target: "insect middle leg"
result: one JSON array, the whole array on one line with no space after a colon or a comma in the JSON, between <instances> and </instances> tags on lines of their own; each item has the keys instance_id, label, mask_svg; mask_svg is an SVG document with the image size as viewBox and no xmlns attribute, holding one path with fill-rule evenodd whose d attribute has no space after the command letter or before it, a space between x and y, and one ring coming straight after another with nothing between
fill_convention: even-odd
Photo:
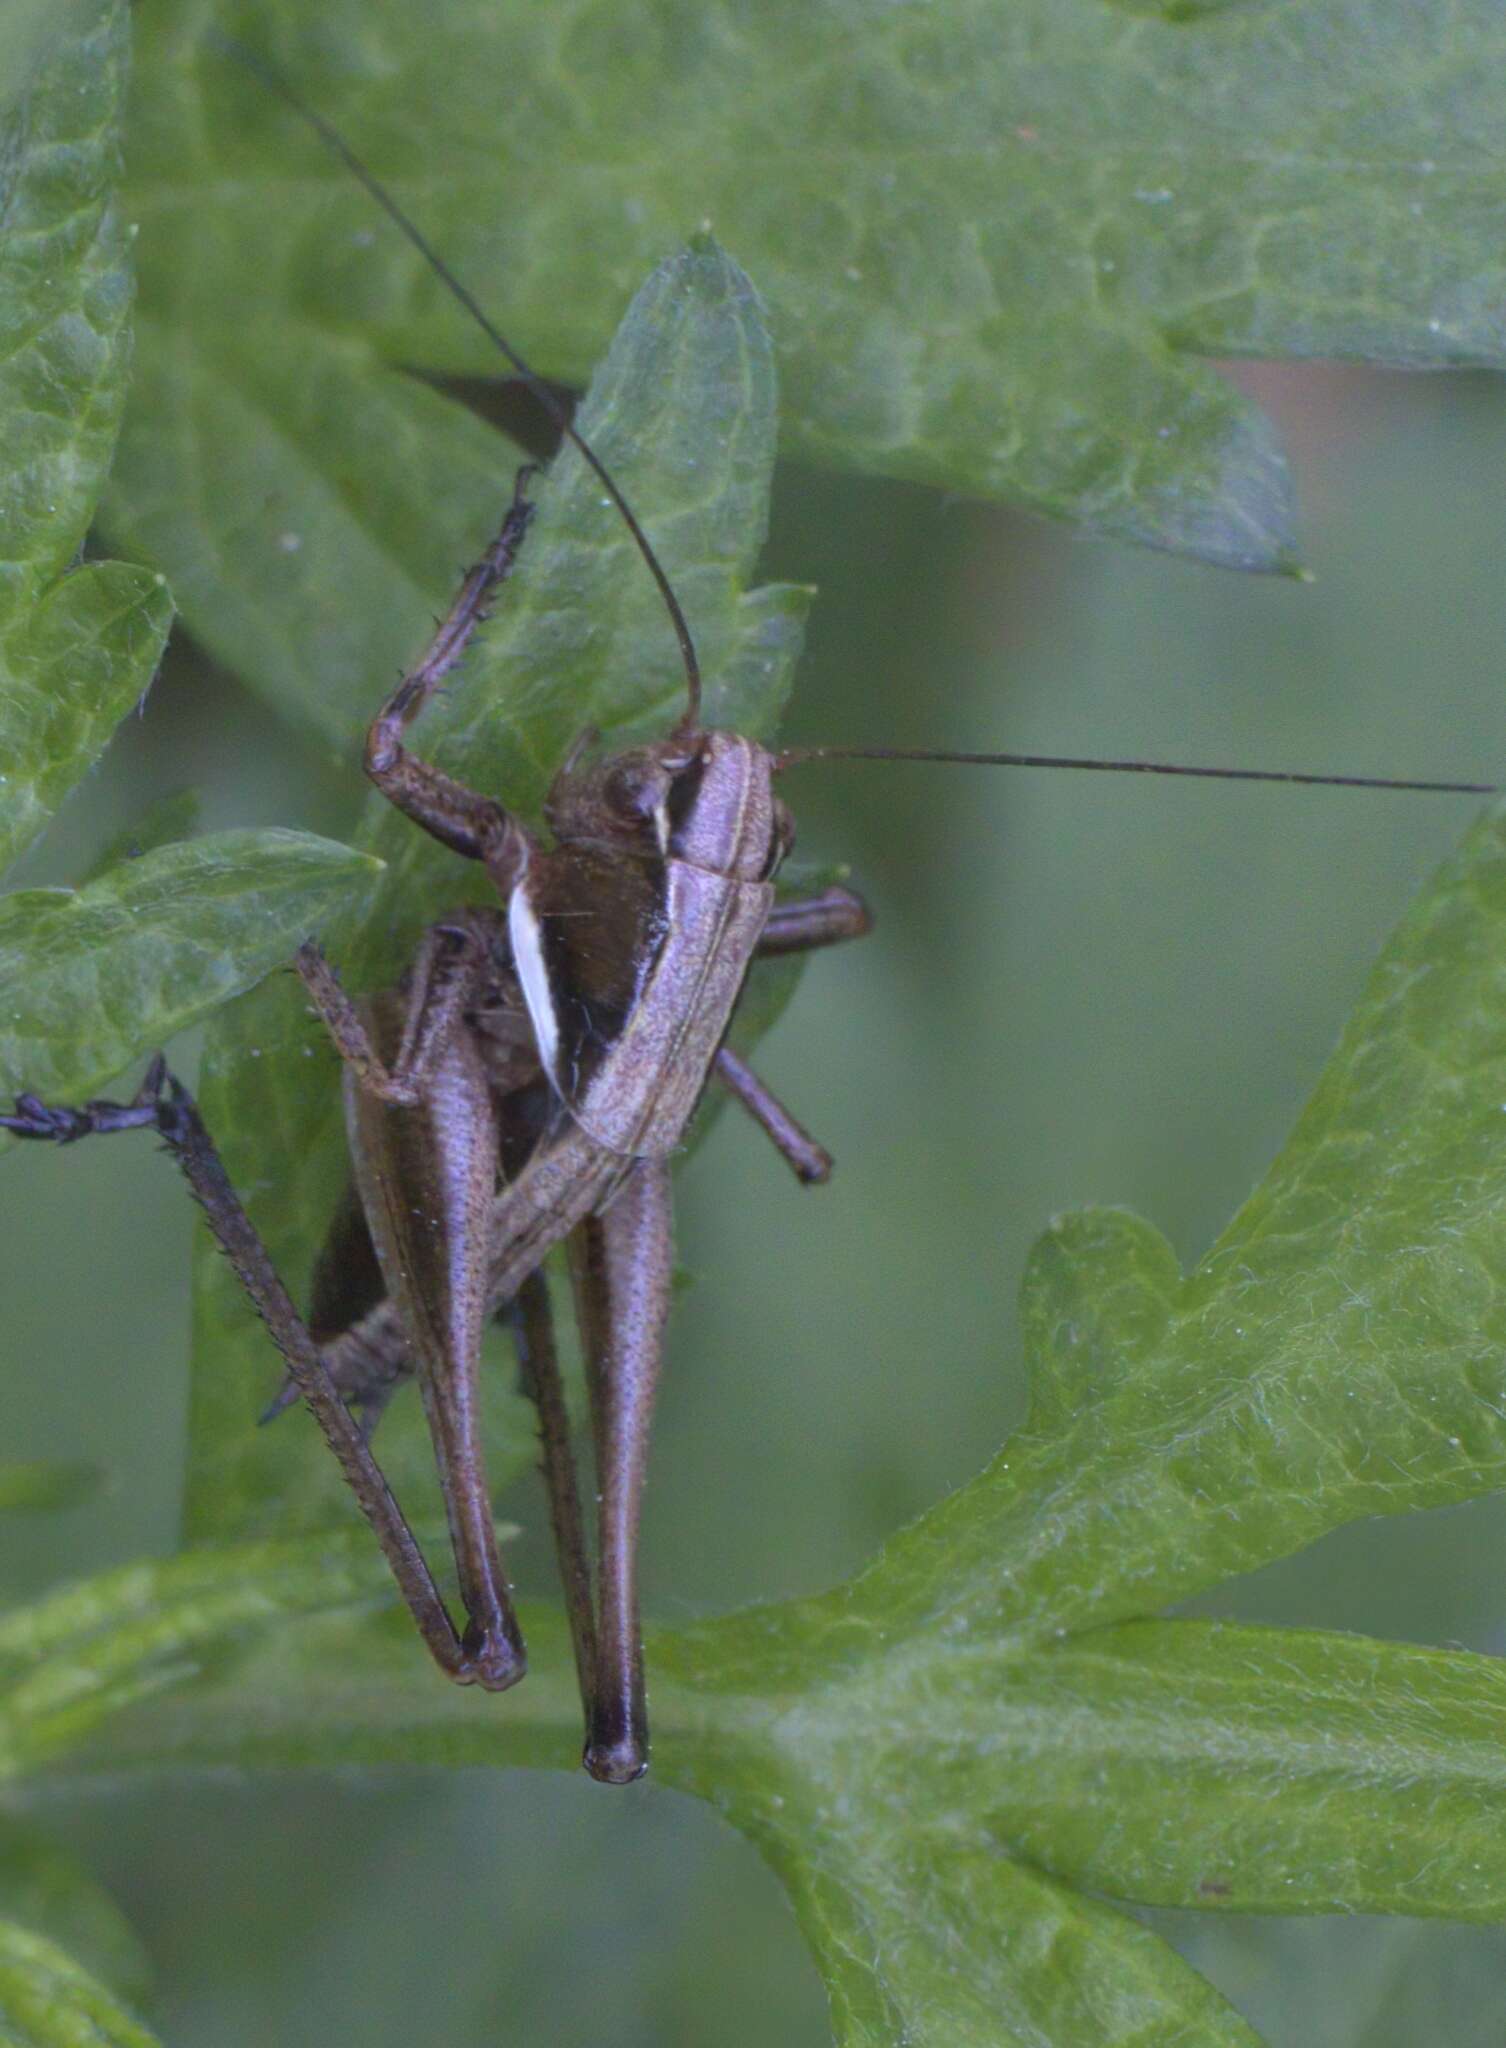
<instances>
[{"instance_id":1,"label":"insect middle leg","mask_svg":"<svg viewBox=\"0 0 1506 2048\"><path fill-rule=\"evenodd\" d=\"M822 948L868 935L872 928L872 916L865 901L857 893L837 884L810 896L775 902L757 948L757 956L763 958Z\"/></svg>"},{"instance_id":2,"label":"insect middle leg","mask_svg":"<svg viewBox=\"0 0 1506 2048\"><path fill-rule=\"evenodd\" d=\"M861 896L836 884L813 896L775 903L758 947L758 957L773 957L822 948L866 935L871 928L871 916ZM713 1062L716 1077L756 1121L804 1185L822 1184L830 1177L834 1163L829 1152L814 1139L732 1047L723 1044Z\"/></svg>"},{"instance_id":3,"label":"insect middle leg","mask_svg":"<svg viewBox=\"0 0 1506 2048\"><path fill-rule=\"evenodd\" d=\"M327 1373L316 1342L298 1314L231 1182L191 1095L167 1070L160 1056L153 1061L141 1090L129 1104L95 1101L78 1108L44 1105L33 1096L19 1096L13 1115L0 1115L0 1127L24 1138L69 1143L83 1137L142 1127L155 1129L177 1161L214 1234L273 1339L369 1523L429 1651L441 1669L458 1682L495 1686L496 1679L462 1642L419 1547L363 1434Z\"/></svg>"}]
</instances>

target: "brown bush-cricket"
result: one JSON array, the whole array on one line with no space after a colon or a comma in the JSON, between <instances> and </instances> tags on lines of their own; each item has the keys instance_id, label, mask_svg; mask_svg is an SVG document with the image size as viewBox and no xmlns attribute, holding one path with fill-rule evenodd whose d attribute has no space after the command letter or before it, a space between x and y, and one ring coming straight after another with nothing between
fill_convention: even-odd
<instances>
[{"instance_id":1,"label":"brown bush-cricket","mask_svg":"<svg viewBox=\"0 0 1506 2048\"><path fill-rule=\"evenodd\" d=\"M615 500L664 596L686 662L686 709L661 741L594 763L577 746L557 775L545 812L556 843L547 849L488 797L451 781L407 751L405 732L460 656L483 610L513 567L529 518L523 478L494 544L466 580L432 645L372 723L365 765L380 791L426 831L485 868L507 909L467 912L431 927L401 991L361 1006L347 999L319 953L306 947L299 968L342 1056L359 1222L374 1250L381 1292L335 1332L299 1318L229 1184L190 1098L157 1061L134 1101L63 1110L23 1097L3 1127L39 1140L150 1126L166 1138L337 1455L436 1661L455 1679L501 1690L523 1675L524 1654L495 1540L478 1430L478 1354L483 1320L511 1303L527 1384L539 1410L547 1480L586 1712L586 1768L612 1783L638 1776L648 1759L636 1591L637 1521L672 1262L668 1164L708 1078L718 1077L758 1117L803 1180L824 1179L829 1161L722 1041L754 954L829 944L867 928L862 904L845 890L776 906L771 884L793 834L773 778L799 760L847 754L1483 793L1485 786L991 754L917 756L862 748L774 753L736 734L703 728L695 646L673 590L630 506L554 400L328 125L303 108L541 397ZM370 1429L397 1380L412 1371L422 1388L447 1508L466 1622L457 1630L369 1448ZM589 1367L600 1506L594 1593L539 1262L566 1239Z\"/></svg>"}]
</instances>

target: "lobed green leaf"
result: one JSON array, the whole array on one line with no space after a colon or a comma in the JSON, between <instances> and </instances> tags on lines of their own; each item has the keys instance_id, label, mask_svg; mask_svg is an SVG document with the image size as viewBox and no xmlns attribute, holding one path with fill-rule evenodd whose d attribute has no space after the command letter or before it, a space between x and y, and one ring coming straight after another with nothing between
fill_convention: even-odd
<instances>
[{"instance_id":1,"label":"lobed green leaf","mask_svg":"<svg viewBox=\"0 0 1506 2048\"><path fill-rule=\"evenodd\" d=\"M1499 1659L1323 1632L1149 1620L1086 1633L1021 1663L992 1691L982 1666L966 1681L978 1746L968 1794L974 1808L1019 1854L1085 1889L1146 1902L1242 1912L1371 1912L1498 1922L1506 1917L1506 1858L1499 1839L1506 1802L1506 1664ZM955 1757L968 1716L964 1708L944 1746ZM997 1747L985 1736L985 1722L1008 1733Z\"/></svg>"},{"instance_id":2,"label":"lobed green leaf","mask_svg":"<svg viewBox=\"0 0 1506 2048\"><path fill-rule=\"evenodd\" d=\"M172 609L162 576L117 562L74 566L116 441L128 371L131 286L126 237L113 201L129 20L123 0L72 0L44 24L23 12L2 45L18 68L6 72L0 115L0 442L0 869L27 847L101 751L113 727L153 679Z\"/></svg>"},{"instance_id":3,"label":"lobed green leaf","mask_svg":"<svg viewBox=\"0 0 1506 2048\"><path fill-rule=\"evenodd\" d=\"M839 2041L971 2043L1159 2039L1253 2041L1253 2037L1159 1940L1077 1889L1219 1910L1392 1911L1497 1920L1506 1906L1506 1683L1499 1660L1333 1635L1188 1622L1129 1624L1025 1651L980 1632L934 1640L899 1635L835 1677L808 1602L658 1635L649 1645L657 1775L713 1801L782 1874L828 1980ZM534 1663L527 1686L487 1711L435 1681L401 1614L322 1615L252 1643L231 1665L100 1730L80 1760L86 1768L395 1764L574 1766L580 1731L568 1650L558 1616L525 1614Z\"/></svg>"},{"instance_id":4,"label":"lobed green leaf","mask_svg":"<svg viewBox=\"0 0 1506 2048\"><path fill-rule=\"evenodd\" d=\"M783 1875L822 1963L844 2043L1229 2039L1249 2034L1156 1938L1080 1892L1218 1910L1389 1911L1496 1920L1506 1908L1506 1681L1498 1660L1336 1636L1153 1619L1165 1602L1292 1549L1352 1516L1463 1498L1500 1482L1500 1244L1506 1241L1506 1025L1506 811L1487 816L1421 897L1388 948L1310 1107L1262 1188L1187 1282L1150 1226L1115 1211L1061 1219L1041 1242L1026 1279L1024 1325L1038 1379L1028 1426L985 1473L893 1541L865 1573L835 1592L662 1636L649 1645L658 1775L716 1803ZM109 1731L97 1751L109 1769L134 1760L572 1762L579 1724L560 1624L530 1617L536 1668L521 1695L478 1717L436 1684L398 1614L285 1631L232 1670Z\"/></svg>"},{"instance_id":5,"label":"lobed green leaf","mask_svg":"<svg viewBox=\"0 0 1506 2048\"><path fill-rule=\"evenodd\" d=\"M1489 812L1417 901L1384 953L1311 1102L1270 1173L1198 1269L1184 1283L1150 1227L1112 1212L1061 1218L1037 1250L1023 1293L1037 1391L1030 1426L979 1479L893 1543L841 1612L844 1629L986 1624L1030 1641L1147 1612L1298 1548L1346 1520L1441 1505L1491 1490L1506 1476L1506 880L1506 810Z\"/></svg>"},{"instance_id":6,"label":"lobed green leaf","mask_svg":"<svg viewBox=\"0 0 1506 2048\"><path fill-rule=\"evenodd\" d=\"M1506 30L1492 0L1291 0L1119 0L935 0L923 10L571 0L542 12L517 0L437 0L419 15L391 0L333 0L310 19L239 1L214 21L279 62L307 99L348 134L480 298L548 375L583 382L642 274L704 219L762 282L783 364L786 447L803 458L1005 499L1116 535L1248 568L1289 567L1295 543L1288 469L1269 422L1211 367L1217 356L1338 357L1413 366L1501 363L1502 261L1489 137ZM110 529L168 568L200 638L286 709L344 735L486 530L507 460L478 423L397 369L492 378L505 367L340 166L256 81L206 42L199 0L165 0L142 17L131 200L142 231L141 374L110 510ZM480 47L505 54L506 85L474 55Z\"/></svg>"},{"instance_id":7,"label":"lobed green leaf","mask_svg":"<svg viewBox=\"0 0 1506 2048\"><path fill-rule=\"evenodd\" d=\"M974 2044L1174 2041L1254 2048L1255 2036L1170 1948L1131 1920L1030 1868L970 1810L965 1776L940 1783L923 1751L910 1772L885 1771L884 1797L862 1774L861 1736L846 1745L854 1770L831 1769L845 1702L826 1703L818 1680L802 1701L727 1696L715 1629L651 1642L656 1773L712 1799L781 1872L827 1980L837 2039L845 2044ZM84 1768L216 1767L228 1761L270 1768L365 1764L575 1766L580 1749L579 1715L564 1632L556 1615L527 1609L523 1618L534 1659L527 1685L490 1712L432 1680L400 1617L369 1615L286 1629L210 1681L115 1723L81 1758Z\"/></svg>"},{"instance_id":8,"label":"lobed green leaf","mask_svg":"<svg viewBox=\"0 0 1506 2048\"><path fill-rule=\"evenodd\" d=\"M827 1983L834 2039L840 2048L888 2048L897 2042L929 2048L1031 2048L1044 2043L1130 2048L1149 2042L1183 2048L1259 2048L1259 2039L1209 1984L1154 1933L1107 1905L1053 1882L991 1841L958 1839L949 1813L934 1831L813 1831L796 1855L774 1856Z\"/></svg>"},{"instance_id":9,"label":"lobed green leaf","mask_svg":"<svg viewBox=\"0 0 1506 2048\"><path fill-rule=\"evenodd\" d=\"M364 1529L354 1528L298 1543L263 1544L133 1565L61 1589L35 1604L0 1618L0 1777L13 1776L73 1747L127 1705L159 1695L236 1637L293 1616L321 1612L386 1590L386 1565Z\"/></svg>"}]
</instances>

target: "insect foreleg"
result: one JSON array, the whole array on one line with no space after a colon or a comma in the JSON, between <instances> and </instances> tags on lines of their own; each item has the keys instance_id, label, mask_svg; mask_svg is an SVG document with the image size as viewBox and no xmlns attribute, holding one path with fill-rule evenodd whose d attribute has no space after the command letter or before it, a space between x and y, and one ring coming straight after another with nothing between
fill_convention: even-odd
<instances>
[{"instance_id":1,"label":"insect foreleg","mask_svg":"<svg viewBox=\"0 0 1506 2048\"><path fill-rule=\"evenodd\" d=\"M822 948L866 935L872 929L872 916L865 901L854 892L836 884L811 896L775 902L757 947L757 956L762 958Z\"/></svg>"},{"instance_id":2,"label":"insect foreleg","mask_svg":"<svg viewBox=\"0 0 1506 2048\"><path fill-rule=\"evenodd\" d=\"M390 802L443 843L466 857L485 861L501 888L509 887L526 860L528 838L495 801L469 789L409 752L402 738L447 673L458 663L493 594L512 568L534 509L522 493L533 466L527 465L518 472L512 504L492 545L466 576L449 611L420 661L407 673L367 730L365 771Z\"/></svg>"}]
</instances>

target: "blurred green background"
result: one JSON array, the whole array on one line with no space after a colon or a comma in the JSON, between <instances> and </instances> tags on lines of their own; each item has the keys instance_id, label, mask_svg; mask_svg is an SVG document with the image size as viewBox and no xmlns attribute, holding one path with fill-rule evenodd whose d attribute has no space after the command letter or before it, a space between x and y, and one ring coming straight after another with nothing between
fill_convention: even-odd
<instances>
[{"instance_id":1,"label":"blurred green background","mask_svg":"<svg viewBox=\"0 0 1506 2048\"><path fill-rule=\"evenodd\" d=\"M1381 939L1470 815L1464 800L856 764L805 768L792 790L806 855L849 860L878 917L869 943L818 959L759 1064L841 1162L829 1189L802 1193L745 1119L725 1118L680 1179L681 1254L695 1281L677 1307L648 1503L645 1567L649 1613L665 1621L821 1587L856 1567L888 1532L978 1467L1023 1408L1013 1295L1028 1243L1053 1211L1091 1201L1128 1203L1197 1259L1263 1169L1306 1095ZM1313 367L1236 372L1279 417L1296 469L1313 585L1241 579L904 488L784 472L765 570L821 586L792 737L1130 754L1217 763L1488 779L1505 771L1506 401L1490 379L1385 377ZM555 1776L351 1773L98 1787L82 1805L44 1799L38 1818L101 1874L142 1932L160 1971L156 2018L170 2044L315 2043L496 2043L813 2048L828 2037L821 1991L775 1882L708 1810L648 1783L621 1794ZM174 1542L186 1372L188 1202L148 1143L8 1161L0 1265L10 1454L101 1460L114 1486L96 1505L9 1528L0 1573L7 1599ZM1506 2026L1506 1937L1402 1922L1257 1922L1163 1913L1153 1917L1281 2048L1498 2043ZM156 795L194 783L211 826L285 822L344 832L358 791L352 766L318 757L179 640L156 687L25 876L68 880ZM1204 1603L1211 1612L1506 1649L1506 1513L1493 1501L1419 1520L1361 1525ZM550 1583L540 1498L525 1487L504 1505L526 1528L512 1561L525 1592Z\"/></svg>"}]
</instances>

